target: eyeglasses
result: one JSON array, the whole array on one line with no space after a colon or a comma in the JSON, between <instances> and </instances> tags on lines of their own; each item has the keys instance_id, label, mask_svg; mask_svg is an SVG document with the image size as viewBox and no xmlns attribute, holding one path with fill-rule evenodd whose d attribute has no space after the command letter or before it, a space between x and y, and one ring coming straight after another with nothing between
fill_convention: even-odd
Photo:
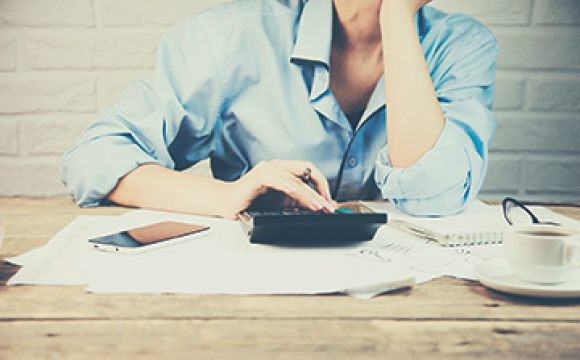
<instances>
[{"instance_id":1,"label":"eyeglasses","mask_svg":"<svg viewBox=\"0 0 580 360\"><path fill-rule=\"evenodd\" d=\"M562 225L556 222L548 221L540 221L536 215L528 208L522 203L510 197L506 197L502 202L503 215L505 219L509 225L520 224L532 224L551 225L555 225L557 226Z\"/></svg>"}]
</instances>

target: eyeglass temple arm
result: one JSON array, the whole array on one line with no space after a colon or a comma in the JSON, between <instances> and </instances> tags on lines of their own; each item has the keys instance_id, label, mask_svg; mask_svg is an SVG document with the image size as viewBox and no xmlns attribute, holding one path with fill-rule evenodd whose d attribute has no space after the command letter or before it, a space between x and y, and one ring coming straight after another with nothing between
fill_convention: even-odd
<instances>
[{"instance_id":1,"label":"eyeglass temple arm","mask_svg":"<svg viewBox=\"0 0 580 360\"><path fill-rule=\"evenodd\" d=\"M532 223L536 224L540 223L539 219L523 204L515 199L510 197L505 197L502 202L503 214L505 219L509 225L513 225L513 222L509 216L509 212L514 204L522 209L529 215L532 220Z\"/></svg>"}]
</instances>

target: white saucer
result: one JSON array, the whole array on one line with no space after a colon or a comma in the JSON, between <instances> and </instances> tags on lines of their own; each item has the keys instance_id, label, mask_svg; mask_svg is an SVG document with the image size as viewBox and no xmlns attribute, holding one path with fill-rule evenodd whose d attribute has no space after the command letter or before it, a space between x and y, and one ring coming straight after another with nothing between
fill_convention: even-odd
<instances>
[{"instance_id":1,"label":"white saucer","mask_svg":"<svg viewBox=\"0 0 580 360\"><path fill-rule=\"evenodd\" d=\"M571 275L569 280L561 284L555 285L543 285L528 283L518 279L513 274L511 269L507 263L492 261L487 261L478 264L474 268L475 275L482 284L496 290L508 293L527 296L550 298L571 298L580 297L580 271L576 271Z\"/></svg>"}]
</instances>

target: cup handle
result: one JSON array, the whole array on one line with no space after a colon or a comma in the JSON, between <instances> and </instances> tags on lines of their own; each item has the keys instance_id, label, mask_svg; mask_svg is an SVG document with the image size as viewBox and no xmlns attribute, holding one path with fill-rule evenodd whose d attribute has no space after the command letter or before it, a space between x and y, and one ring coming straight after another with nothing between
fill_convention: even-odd
<instances>
[{"instance_id":1,"label":"cup handle","mask_svg":"<svg viewBox=\"0 0 580 360\"><path fill-rule=\"evenodd\" d=\"M576 267L580 267L580 245L570 242L566 242L563 249L564 261L564 266Z\"/></svg>"}]
</instances>

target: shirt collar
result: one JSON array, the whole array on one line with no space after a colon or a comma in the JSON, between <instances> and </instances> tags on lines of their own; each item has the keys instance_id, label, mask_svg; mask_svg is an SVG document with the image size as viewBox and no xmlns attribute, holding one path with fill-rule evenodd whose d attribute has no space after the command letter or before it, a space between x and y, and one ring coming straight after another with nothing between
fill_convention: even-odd
<instances>
[{"instance_id":1,"label":"shirt collar","mask_svg":"<svg viewBox=\"0 0 580 360\"><path fill-rule=\"evenodd\" d=\"M333 4L332 0L309 0L304 6L299 25L296 42L291 56L291 60L302 60L319 62L328 66L330 61L330 56L332 36L333 8Z\"/></svg>"},{"instance_id":2,"label":"shirt collar","mask_svg":"<svg viewBox=\"0 0 580 360\"><path fill-rule=\"evenodd\" d=\"M324 65L329 72L330 57L332 38L333 14L333 0L308 0L304 7L299 24L296 42L291 57L292 61L298 60L316 62ZM385 106L385 101L384 74L378 82L361 119L357 127L359 127L371 116ZM315 77L311 94L312 101L319 98L328 89L328 77L320 79L320 77ZM421 42L424 36L425 28L423 21L423 9L421 9L414 15L414 22L417 33ZM330 108L325 112L322 107L318 110L326 114L329 119L334 119L333 112Z\"/></svg>"},{"instance_id":3,"label":"shirt collar","mask_svg":"<svg viewBox=\"0 0 580 360\"><path fill-rule=\"evenodd\" d=\"M328 66L330 62L330 56L332 37L333 15L333 0L308 0L303 9L300 21L296 40L293 52L291 56L291 60L302 60L319 62ZM423 23L423 9L420 9L414 16L415 29L421 41L424 36L425 27Z\"/></svg>"}]
</instances>

